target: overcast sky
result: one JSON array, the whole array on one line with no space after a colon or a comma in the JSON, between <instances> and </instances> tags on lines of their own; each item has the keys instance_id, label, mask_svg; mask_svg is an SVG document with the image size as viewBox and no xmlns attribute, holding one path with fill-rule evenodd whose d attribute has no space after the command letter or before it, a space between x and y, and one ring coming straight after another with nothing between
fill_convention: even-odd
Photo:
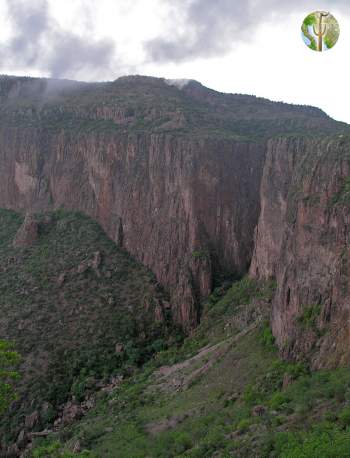
<instances>
[{"instance_id":1,"label":"overcast sky","mask_svg":"<svg viewBox=\"0 0 350 458\"><path fill-rule=\"evenodd\" d=\"M88 0L0 0L0 73L21 75L50 76L84 80L113 80L124 74L142 74L170 78L194 78L210 88L225 92L254 94L275 100L319 106L336 119L350 122L349 58L350 52L350 0L323 0L312 2L304 0ZM302 42L300 27L305 16L316 9L330 11L339 22L341 31L340 39L334 49L321 53L312 51Z\"/></svg>"}]
</instances>

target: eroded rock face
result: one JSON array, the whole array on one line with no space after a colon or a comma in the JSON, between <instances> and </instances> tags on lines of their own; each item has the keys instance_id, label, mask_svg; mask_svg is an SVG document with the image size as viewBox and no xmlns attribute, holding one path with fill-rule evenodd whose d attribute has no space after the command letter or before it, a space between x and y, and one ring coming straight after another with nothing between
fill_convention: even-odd
<instances>
[{"instance_id":1,"label":"eroded rock face","mask_svg":"<svg viewBox=\"0 0 350 458\"><path fill-rule=\"evenodd\" d=\"M299 359L310 358L314 367L329 367L350 363L349 346L350 342L349 295L350 188L349 184L350 168L350 143L339 135L331 139L317 140L275 140L269 142L261 189L261 213L256 233L256 244L250 272L253 277L265 278L277 277L277 290L273 305L272 327L283 356Z\"/></svg>"},{"instance_id":2,"label":"eroded rock face","mask_svg":"<svg viewBox=\"0 0 350 458\"><path fill-rule=\"evenodd\" d=\"M161 284L170 290L173 298L175 317L188 328L198 321L197 300L211 292L214 272L222 270L244 274L249 264L253 248L253 235L259 213L259 188L265 152L265 144L243 143L229 140L191 139L173 135L85 134L73 135L68 132L52 134L34 129L9 128L0 132L0 207L33 212L62 207L82 211L96 219L103 227L110 237L153 271Z\"/></svg>"},{"instance_id":3,"label":"eroded rock face","mask_svg":"<svg viewBox=\"0 0 350 458\"><path fill-rule=\"evenodd\" d=\"M98 221L113 240L153 271L161 284L171 292L170 301L175 319L189 329L198 323L198 301L212 290L214 276L221 271L244 275L250 267L251 276L258 278L277 278L278 285L273 311L273 328L278 343L286 356L302 357L313 352L314 365L346 362L349 329L342 323L347 320L347 238L348 208L343 197L349 170L347 141L340 135L348 131L348 127L331 119L319 109L293 106L244 95L220 94L192 81L180 86L181 90L161 79L131 76L108 83L89 84L66 81L1 77L0 85L0 207L33 212L63 207L84 212ZM305 135L329 136L327 140L305 139ZM304 320L302 315L306 309L309 319ZM25 98L26 104L16 102Z\"/></svg>"},{"instance_id":4,"label":"eroded rock face","mask_svg":"<svg viewBox=\"0 0 350 458\"><path fill-rule=\"evenodd\" d=\"M23 247L21 248L27 247L33 244L37 240L38 236L38 230L39 226L37 221L34 215L27 213L27 214L22 225L18 231L15 238L13 242L14 247L18 248Z\"/></svg>"}]
</instances>

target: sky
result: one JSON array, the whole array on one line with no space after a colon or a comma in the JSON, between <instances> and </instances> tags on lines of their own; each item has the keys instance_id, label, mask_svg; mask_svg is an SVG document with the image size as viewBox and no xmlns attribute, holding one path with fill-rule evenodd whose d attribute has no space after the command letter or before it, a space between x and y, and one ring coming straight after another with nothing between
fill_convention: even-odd
<instances>
[{"instance_id":1,"label":"sky","mask_svg":"<svg viewBox=\"0 0 350 458\"><path fill-rule=\"evenodd\" d=\"M320 0L315 2L302 0L86 0L0 0L0 74L56 77L92 81L112 80L126 74L141 74L176 79L194 79L209 87L222 92L252 94L278 101L318 106L335 119L350 123L349 59L350 43L350 0ZM317 10L330 11L338 20L341 32L339 40L333 49L322 53L311 51L301 39L301 25L306 15Z\"/></svg>"}]
</instances>

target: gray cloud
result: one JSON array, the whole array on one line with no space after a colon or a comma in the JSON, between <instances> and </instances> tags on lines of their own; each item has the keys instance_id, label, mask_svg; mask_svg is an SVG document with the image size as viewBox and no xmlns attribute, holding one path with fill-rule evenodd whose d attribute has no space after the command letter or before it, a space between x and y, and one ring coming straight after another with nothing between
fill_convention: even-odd
<instances>
[{"instance_id":1,"label":"gray cloud","mask_svg":"<svg viewBox=\"0 0 350 458\"><path fill-rule=\"evenodd\" d=\"M163 62L173 62L184 61L201 57L210 57L227 53L239 42L250 40L254 34L254 30L262 23L274 18L300 10L302 15L310 12L310 2L306 0L295 0L291 2L280 0L178 0L175 7L171 7L169 21L172 27L163 35L145 43L145 50L150 61ZM350 11L350 0L329 0L322 3L322 10L328 6L331 11L336 7L347 13Z\"/></svg>"},{"instance_id":2,"label":"gray cloud","mask_svg":"<svg viewBox=\"0 0 350 458\"><path fill-rule=\"evenodd\" d=\"M138 72L143 63L133 64L133 55L128 57L129 62L124 61L118 57L118 50L113 39L94 39L93 35L94 13L101 6L93 0L80 0L79 23L84 27L80 35L61 27L51 14L48 0L5 0L8 12L7 17L12 29L12 37L7 43L0 43L0 69L11 69L11 71L34 69L39 72L53 77L80 78L85 80L108 79L125 74ZM246 42L253 38L255 30L258 26L272 18L286 20L282 15L298 11L301 15L309 13L310 5L308 0L295 0L291 3L286 0L158 0L163 4L168 4L169 14L163 31L154 39L143 44L146 55L145 64L156 62L180 62L203 57L207 58L226 54L239 42ZM326 10L328 4L331 11L336 7L345 13L350 12L350 0L323 0L321 7ZM137 8L135 1L125 0L125 5Z\"/></svg>"},{"instance_id":3,"label":"gray cloud","mask_svg":"<svg viewBox=\"0 0 350 458\"><path fill-rule=\"evenodd\" d=\"M82 37L69 30L62 29L55 19L50 15L49 6L47 0L35 0L31 2L24 0L7 0L8 17L13 31L13 35L9 42L2 45L0 49L0 68L7 68L22 69L33 67L54 77L73 77L82 73L96 77L106 75L106 73L113 74L112 64L116 65L116 50L115 43L110 39L95 40L86 34ZM87 16L89 10L85 8L85 13Z\"/></svg>"}]
</instances>

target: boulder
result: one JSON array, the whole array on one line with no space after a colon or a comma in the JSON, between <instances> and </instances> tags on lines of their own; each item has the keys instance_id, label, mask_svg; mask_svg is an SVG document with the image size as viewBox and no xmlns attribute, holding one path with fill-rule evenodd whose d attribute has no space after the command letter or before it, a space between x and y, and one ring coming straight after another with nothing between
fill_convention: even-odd
<instances>
[{"instance_id":1,"label":"boulder","mask_svg":"<svg viewBox=\"0 0 350 458\"><path fill-rule=\"evenodd\" d=\"M21 431L18 436L17 441L16 443L18 448L21 449L25 448L28 442L28 437L25 431L26 430L21 430Z\"/></svg>"},{"instance_id":2,"label":"boulder","mask_svg":"<svg viewBox=\"0 0 350 458\"><path fill-rule=\"evenodd\" d=\"M65 406L63 411L62 420L63 425L66 426L71 424L77 420L78 420L83 416L83 412L81 406L72 402L68 402Z\"/></svg>"},{"instance_id":3,"label":"boulder","mask_svg":"<svg viewBox=\"0 0 350 458\"><path fill-rule=\"evenodd\" d=\"M124 351L124 345L121 343L117 343L115 346L115 353L118 355L122 354Z\"/></svg>"},{"instance_id":4,"label":"boulder","mask_svg":"<svg viewBox=\"0 0 350 458\"><path fill-rule=\"evenodd\" d=\"M39 414L37 410L30 415L25 418L25 426L27 430L31 430L38 424L39 420Z\"/></svg>"}]
</instances>

